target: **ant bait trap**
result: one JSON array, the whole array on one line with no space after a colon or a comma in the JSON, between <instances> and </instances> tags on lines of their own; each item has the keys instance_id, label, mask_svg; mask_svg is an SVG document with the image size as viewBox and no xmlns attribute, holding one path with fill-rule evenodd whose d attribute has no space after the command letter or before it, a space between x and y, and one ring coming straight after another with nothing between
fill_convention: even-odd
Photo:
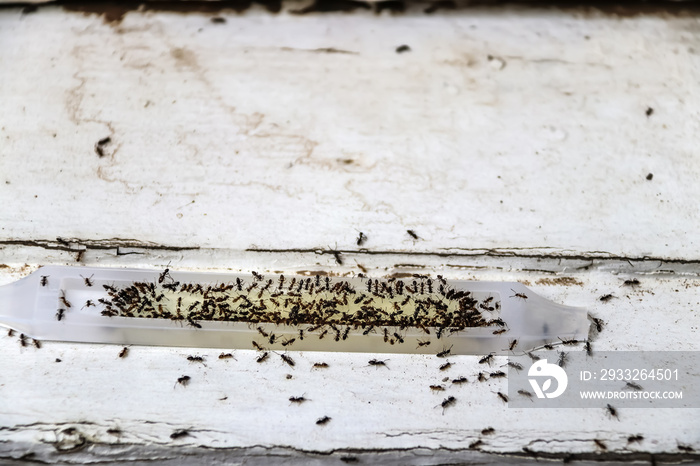
<instances>
[{"instance_id":1,"label":"ant bait trap","mask_svg":"<svg viewBox=\"0 0 700 466\"><path fill-rule=\"evenodd\" d=\"M250 275L81 267L47 266L16 282L0 288L0 324L41 340L144 345L279 350L461 354L501 354L532 349L557 339L585 339L589 325L585 309L558 305L537 295L521 284L504 282L452 281L420 275L403 278L389 278L264 275L254 272Z\"/></svg>"}]
</instances>

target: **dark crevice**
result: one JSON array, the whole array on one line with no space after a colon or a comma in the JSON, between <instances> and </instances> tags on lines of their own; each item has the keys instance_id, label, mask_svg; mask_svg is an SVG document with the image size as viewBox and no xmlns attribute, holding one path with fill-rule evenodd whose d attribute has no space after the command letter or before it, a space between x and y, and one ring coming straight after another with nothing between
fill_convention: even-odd
<instances>
[{"instance_id":1,"label":"dark crevice","mask_svg":"<svg viewBox=\"0 0 700 466\"><path fill-rule=\"evenodd\" d=\"M127 13L134 11L170 12L184 14L194 13L207 14L217 14L228 11L242 13L256 5L261 6L271 13L275 14L281 12L286 4L290 12L297 14L349 12L370 10L378 14L386 10L397 14L411 9L415 6L426 14L455 14L455 12L479 9L487 9L495 13L499 9L516 7L526 11L533 11L554 9L582 14L602 14L621 17L628 17L644 15L697 15L700 11L700 1L696 0L677 1L669 0L618 0L614 1L596 0L438 0L414 2L399 0L384 0L377 2L370 2L355 0L315 0L311 5L299 8L299 0L293 0L285 4L280 0L144 0L58 0L41 4L20 1L0 4L0 9L13 8L24 8L23 14L33 13L47 5L58 5L68 11L102 16L107 23L119 24Z\"/></svg>"}]
</instances>

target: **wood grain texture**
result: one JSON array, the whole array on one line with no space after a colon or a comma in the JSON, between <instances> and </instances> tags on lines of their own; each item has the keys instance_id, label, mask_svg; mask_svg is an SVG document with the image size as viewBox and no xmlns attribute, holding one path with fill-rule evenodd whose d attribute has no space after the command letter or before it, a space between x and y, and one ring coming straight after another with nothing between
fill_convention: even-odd
<instances>
[{"instance_id":1,"label":"wood grain texture","mask_svg":"<svg viewBox=\"0 0 700 466\"><path fill-rule=\"evenodd\" d=\"M322 270L337 274L419 272L459 279L520 281L554 302L585 307L608 323L593 350L699 350L698 236L696 135L698 128L697 17L644 15L632 18L551 10L474 9L428 15L410 9L401 15L364 11L318 15L271 14L255 7L240 15L223 11L224 23L212 23L209 15L131 10L120 21L106 22L99 16L44 6L31 15L6 7L0 14L0 285L23 277L42 264L90 265L300 273ZM612 420L603 409L511 410L496 397L508 381L472 382L480 367L477 356L454 356L448 377L466 376L471 382L436 395L428 387L444 377L434 356L390 355L387 369L366 364L375 355L289 352L297 364L291 369L277 355L260 365L251 351L234 351L235 360L218 360L219 351L132 347L124 360L118 357L121 347L44 342L43 348L25 347L0 334L0 460L14 465L28 459L53 463L133 460L134 464L209 464L220 461L342 464L355 456L361 463L430 464L464 461L508 463L553 459L631 461L699 459L678 445L700 449L700 424L694 410L628 409ZM443 412L439 402L452 394L458 403ZM188 362L186 356L204 355L206 365ZM622 287L627 278L640 279L639 288ZM300 406L289 403L290 395L310 399ZM100 158L94 144L109 135ZM630 445L627 437L638 433L646 440ZM318 360L329 363L328 370L311 370ZM192 377L187 388L176 383L183 374ZM324 414L333 419L325 426L314 423ZM356 242L360 230L369 238L361 247ZM598 299L609 292L617 297L605 303ZM593 440L605 439L605 454ZM395 53L402 43L411 51ZM184 428L190 434L170 438Z\"/></svg>"}]
</instances>

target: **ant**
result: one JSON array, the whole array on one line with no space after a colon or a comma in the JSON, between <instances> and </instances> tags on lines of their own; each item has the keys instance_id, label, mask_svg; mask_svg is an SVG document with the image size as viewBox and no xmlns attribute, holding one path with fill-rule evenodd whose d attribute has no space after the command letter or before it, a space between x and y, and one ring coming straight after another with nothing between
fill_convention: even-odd
<instances>
[{"instance_id":1,"label":"ant","mask_svg":"<svg viewBox=\"0 0 700 466\"><path fill-rule=\"evenodd\" d=\"M269 352L264 352L261 356L256 359L256 362L261 363L265 361L269 356Z\"/></svg>"},{"instance_id":2,"label":"ant","mask_svg":"<svg viewBox=\"0 0 700 466\"><path fill-rule=\"evenodd\" d=\"M65 311L64 309L58 309L56 315L57 320L60 321L63 319Z\"/></svg>"},{"instance_id":3,"label":"ant","mask_svg":"<svg viewBox=\"0 0 700 466\"><path fill-rule=\"evenodd\" d=\"M630 286L632 287L640 285L640 281L639 280L635 278L636 279L630 279L626 280L623 282L623 286Z\"/></svg>"},{"instance_id":4,"label":"ant","mask_svg":"<svg viewBox=\"0 0 700 466\"><path fill-rule=\"evenodd\" d=\"M441 404L444 413L444 409L445 409L455 404L456 402L456 398L453 396L449 396L449 397L443 400Z\"/></svg>"},{"instance_id":5,"label":"ant","mask_svg":"<svg viewBox=\"0 0 700 466\"><path fill-rule=\"evenodd\" d=\"M495 429L491 427L490 427L483 429L481 432L482 435L490 435L494 433L495 433Z\"/></svg>"},{"instance_id":6,"label":"ant","mask_svg":"<svg viewBox=\"0 0 700 466\"><path fill-rule=\"evenodd\" d=\"M183 376L178 378L177 381L177 383L181 384L182 386L186 386L188 385L191 378L190 376L184 375Z\"/></svg>"},{"instance_id":7,"label":"ant","mask_svg":"<svg viewBox=\"0 0 700 466\"><path fill-rule=\"evenodd\" d=\"M442 358L446 357L450 354L452 346L450 346L450 348L445 349L437 354L436 356L440 358Z\"/></svg>"},{"instance_id":8,"label":"ant","mask_svg":"<svg viewBox=\"0 0 700 466\"><path fill-rule=\"evenodd\" d=\"M22 347L26 347L27 346L27 342L26 341L27 337L22 333L21 332L19 339L20 344Z\"/></svg>"},{"instance_id":9,"label":"ant","mask_svg":"<svg viewBox=\"0 0 700 466\"><path fill-rule=\"evenodd\" d=\"M408 229L410 230L406 230L406 233L411 236L414 240L416 240L420 239L418 235L415 232L415 231Z\"/></svg>"},{"instance_id":10,"label":"ant","mask_svg":"<svg viewBox=\"0 0 700 466\"><path fill-rule=\"evenodd\" d=\"M605 324L605 322L601 319L594 317L589 314L588 317L591 321L593 324L597 332L600 333L602 330Z\"/></svg>"},{"instance_id":11,"label":"ant","mask_svg":"<svg viewBox=\"0 0 700 466\"><path fill-rule=\"evenodd\" d=\"M509 361L506 365L513 368L517 371L523 370L523 366L520 364L516 362Z\"/></svg>"},{"instance_id":12,"label":"ant","mask_svg":"<svg viewBox=\"0 0 700 466\"><path fill-rule=\"evenodd\" d=\"M187 429L183 429L181 430L177 430L173 432L170 436L171 439L176 439L181 438L185 436L189 436L190 435L188 430Z\"/></svg>"},{"instance_id":13,"label":"ant","mask_svg":"<svg viewBox=\"0 0 700 466\"><path fill-rule=\"evenodd\" d=\"M129 349L128 347L123 347L123 348L120 352L118 356L120 358L124 358L128 355Z\"/></svg>"},{"instance_id":14,"label":"ant","mask_svg":"<svg viewBox=\"0 0 700 466\"><path fill-rule=\"evenodd\" d=\"M65 291L60 292L62 293L59 299L61 300L64 305L68 308L70 308L72 307L70 302L68 301L67 300L65 296Z\"/></svg>"},{"instance_id":15,"label":"ant","mask_svg":"<svg viewBox=\"0 0 700 466\"><path fill-rule=\"evenodd\" d=\"M559 337L558 337L561 341L563 345L572 346L576 345L581 342L575 339L568 339L566 340Z\"/></svg>"},{"instance_id":16,"label":"ant","mask_svg":"<svg viewBox=\"0 0 700 466\"><path fill-rule=\"evenodd\" d=\"M598 439L593 439L593 440L598 447L602 450L607 450L607 447L603 441Z\"/></svg>"},{"instance_id":17,"label":"ant","mask_svg":"<svg viewBox=\"0 0 700 466\"><path fill-rule=\"evenodd\" d=\"M290 402L294 403L301 404L306 401L308 401L304 396L294 397L296 396L291 396L289 399Z\"/></svg>"},{"instance_id":18,"label":"ant","mask_svg":"<svg viewBox=\"0 0 700 466\"><path fill-rule=\"evenodd\" d=\"M511 288L511 291L513 291L514 295L510 296L512 299L512 297L516 297L525 300L529 299L527 298L529 297L524 294L515 292L516 291Z\"/></svg>"},{"instance_id":19,"label":"ant","mask_svg":"<svg viewBox=\"0 0 700 466\"><path fill-rule=\"evenodd\" d=\"M602 302L606 302L615 297L613 294L607 294L605 295L600 297L599 300Z\"/></svg>"},{"instance_id":20,"label":"ant","mask_svg":"<svg viewBox=\"0 0 700 466\"><path fill-rule=\"evenodd\" d=\"M166 267L163 273L160 274L158 279L158 283L161 284L165 279L165 278L169 276L169 263ZM171 279L172 281L172 277L170 277Z\"/></svg>"},{"instance_id":21,"label":"ant","mask_svg":"<svg viewBox=\"0 0 700 466\"><path fill-rule=\"evenodd\" d=\"M508 331L508 329L504 329L506 328L502 329L496 330L492 332L495 335L499 335L504 333Z\"/></svg>"},{"instance_id":22,"label":"ant","mask_svg":"<svg viewBox=\"0 0 700 466\"><path fill-rule=\"evenodd\" d=\"M357 246L361 246L365 243L368 238L363 232L359 232L359 235L356 242Z\"/></svg>"},{"instance_id":23,"label":"ant","mask_svg":"<svg viewBox=\"0 0 700 466\"><path fill-rule=\"evenodd\" d=\"M521 389L516 392L522 396L524 396L530 398L532 398L533 394L530 392L526 390L522 389Z\"/></svg>"},{"instance_id":24,"label":"ant","mask_svg":"<svg viewBox=\"0 0 700 466\"><path fill-rule=\"evenodd\" d=\"M88 287L92 287L93 285L92 277L95 275L93 274L89 277L85 277L81 275L80 275L84 280L85 285Z\"/></svg>"},{"instance_id":25,"label":"ant","mask_svg":"<svg viewBox=\"0 0 700 466\"><path fill-rule=\"evenodd\" d=\"M285 347L292 344L296 341L296 338L292 338L281 342L282 346Z\"/></svg>"},{"instance_id":26,"label":"ant","mask_svg":"<svg viewBox=\"0 0 700 466\"><path fill-rule=\"evenodd\" d=\"M82 309L84 309L86 307L95 307L95 305L93 301L91 300L87 300L85 304Z\"/></svg>"},{"instance_id":27,"label":"ant","mask_svg":"<svg viewBox=\"0 0 700 466\"><path fill-rule=\"evenodd\" d=\"M314 363L312 367L313 368L318 368L316 369L324 368L328 368L329 366L327 363L323 362L319 363Z\"/></svg>"},{"instance_id":28,"label":"ant","mask_svg":"<svg viewBox=\"0 0 700 466\"><path fill-rule=\"evenodd\" d=\"M198 356L188 356L187 359L188 361L193 362L204 363L205 360L204 357Z\"/></svg>"},{"instance_id":29,"label":"ant","mask_svg":"<svg viewBox=\"0 0 700 466\"><path fill-rule=\"evenodd\" d=\"M255 280L261 281L264 280L264 276L260 274L255 271L252 271L252 274Z\"/></svg>"},{"instance_id":30,"label":"ant","mask_svg":"<svg viewBox=\"0 0 700 466\"><path fill-rule=\"evenodd\" d=\"M417 348L420 347L426 346L431 344L431 342L430 340L426 340L424 341L418 340L418 344Z\"/></svg>"},{"instance_id":31,"label":"ant","mask_svg":"<svg viewBox=\"0 0 700 466\"><path fill-rule=\"evenodd\" d=\"M519 340L515 339L509 342L509 351L513 351L513 350L517 345Z\"/></svg>"},{"instance_id":32,"label":"ant","mask_svg":"<svg viewBox=\"0 0 700 466\"><path fill-rule=\"evenodd\" d=\"M564 352L559 352L559 356L557 364L561 367L565 367L563 366L565 365L567 360L568 354Z\"/></svg>"},{"instance_id":33,"label":"ant","mask_svg":"<svg viewBox=\"0 0 700 466\"><path fill-rule=\"evenodd\" d=\"M497 372L492 372L489 374L491 378L502 378L506 377L506 374L502 371L495 371Z\"/></svg>"},{"instance_id":34,"label":"ant","mask_svg":"<svg viewBox=\"0 0 700 466\"><path fill-rule=\"evenodd\" d=\"M641 435L632 435L634 436L629 436L627 440L629 444L630 443L635 443L635 442L639 443L643 441L644 439L645 438Z\"/></svg>"},{"instance_id":35,"label":"ant","mask_svg":"<svg viewBox=\"0 0 700 466\"><path fill-rule=\"evenodd\" d=\"M281 354L280 356L284 362L293 367L295 364L294 360L290 357L284 354Z\"/></svg>"},{"instance_id":36,"label":"ant","mask_svg":"<svg viewBox=\"0 0 700 466\"><path fill-rule=\"evenodd\" d=\"M252 341L252 345L254 346L256 350L261 351L262 351L266 350L255 341Z\"/></svg>"},{"instance_id":37,"label":"ant","mask_svg":"<svg viewBox=\"0 0 700 466\"><path fill-rule=\"evenodd\" d=\"M221 359L228 359L232 358L235 359L235 358L232 353L224 353L222 352L219 356L218 358Z\"/></svg>"},{"instance_id":38,"label":"ant","mask_svg":"<svg viewBox=\"0 0 700 466\"><path fill-rule=\"evenodd\" d=\"M493 354L490 354L483 357L479 360L479 364L483 364L488 363L490 366L493 360Z\"/></svg>"},{"instance_id":39,"label":"ant","mask_svg":"<svg viewBox=\"0 0 700 466\"><path fill-rule=\"evenodd\" d=\"M382 360L373 359L368 362L369 364L369 365L377 367L382 366L389 368L388 367L386 364L386 361Z\"/></svg>"},{"instance_id":40,"label":"ant","mask_svg":"<svg viewBox=\"0 0 700 466\"><path fill-rule=\"evenodd\" d=\"M592 356L592 347L590 341L586 341L584 345L587 355L588 356Z\"/></svg>"},{"instance_id":41,"label":"ant","mask_svg":"<svg viewBox=\"0 0 700 466\"><path fill-rule=\"evenodd\" d=\"M454 384L461 384L469 382L467 381L469 380L465 377L462 376L460 377L452 380L453 385Z\"/></svg>"},{"instance_id":42,"label":"ant","mask_svg":"<svg viewBox=\"0 0 700 466\"><path fill-rule=\"evenodd\" d=\"M44 287L48 285L48 277L50 276L46 275L47 276L42 275L41 278L40 283L42 287Z\"/></svg>"},{"instance_id":43,"label":"ant","mask_svg":"<svg viewBox=\"0 0 700 466\"><path fill-rule=\"evenodd\" d=\"M42 345L40 341L35 339L32 339L32 342L34 346L38 349L41 349Z\"/></svg>"},{"instance_id":44,"label":"ant","mask_svg":"<svg viewBox=\"0 0 700 466\"><path fill-rule=\"evenodd\" d=\"M440 385L430 385L429 389L430 388L433 391L443 391L445 390L444 386Z\"/></svg>"},{"instance_id":45,"label":"ant","mask_svg":"<svg viewBox=\"0 0 700 466\"><path fill-rule=\"evenodd\" d=\"M452 364L448 361L440 366L439 369L440 371L444 371L450 368Z\"/></svg>"},{"instance_id":46,"label":"ant","mask_svg":"<svg viewBox=\"0 0 700 466\"><path fill-rule=\"evenodd\" d=\"M499 391L497 394L499 397L504 403L508 403L509 399L508 399L507 395L506 395Z\"/></svg>"},{"instance_id":47,"label":"ant","mask_svg":"<svg viewBox=\"0 0 700 466\"><path fill-rule=\"evenodd\" d=\"M332 418L331 418L327 416L320 417L322 418L317 419L316 424L319 425L324 425L328 423Z\"/></svg>"},{"instance_id":48,"label":"ant","mask_svg":"<svg viewBox=\"0 0 700 466\"><path fill-rule=\"evenodd\" d=\"M616 408L615 408L609 404L607 404L606 407L607 413L608 413L610 417L614 417L618 419L619 420L618 412L617 412Z\"/></svg>"},{"instance_id":49,"label":"ant","mask_svg":"<svg viewBox=\"0 0 700 466\"><path fill-rule=\"evenodd\" d=\"M469 444L468 448L471 450L477 449L483 445L484 445L484 442L481 440L479 439Z\"/></svg>"}]
</instances>

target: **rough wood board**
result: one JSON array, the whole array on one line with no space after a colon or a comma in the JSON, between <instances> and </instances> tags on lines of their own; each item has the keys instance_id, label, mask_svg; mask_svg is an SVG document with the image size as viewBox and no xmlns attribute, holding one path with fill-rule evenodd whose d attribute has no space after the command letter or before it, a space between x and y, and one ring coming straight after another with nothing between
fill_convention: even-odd
<instances>
[{"instance_id":1,"label":"rough wood board","mask_svg":"<svg viewBox=\"0 0 700 466\"><path fill-rule=\"evenodd\" d=\"M18 8L0 10L0 265L0 284L15 280L44 263L150 267L279 271L329 270L337 273L418 271L459 279L518 280L555 302L585 306L608 323L594 350L699 350L696 188L699 165L693 157L697 127L697 18L658 16L622 17L534 10L467 10L448 15L384 14L273 15L254 8L240 16L224 12L225 24L212 24L208 15L130 12L118 23L47 6L23 16ZM356 454L363 462L419 464L467 461L526 462L525 446L541 458L597 460L696 460L678 449L679 443L700 450L700 425L695 410L622 410L618 422L599 410L511 410L494 395L506 382L450 388L459 403L443 413L428 386L441 378L436 357L391 355L387 371L366 366L372 355L291 353L298 365L286 368L277 357L260 366L249 351L236 351L236 361L218 361L218 351L133 347L127 359L118 359L119 347L45 342L43 349L20 348L16 338L0 337L0 456L4 462L33 452L34 459L53 463L161 459L164 464L203 464L235 458L255 465L276 457L290 462L333 461ZM449 375L473 377L479 370L476 357L460 356ZM497 430L477 452L468 449L487 425ZM110 134L103 159L94 152L95 142ZM621 288L623 279L635 276L643 283L638 289ZM206 355L207 367L190 364L187 354ZM332 365L326 373L309 370L318 358ZM291 407L288 396L304 394L311 402ZM359 229L370 236L362 251L355 242ZM174 383L184 373L194 378L186 389ZM609 451L603 456L592 440L605 439ZM171 440L173 431L185 428L193 435ZM627 444L630 434L643 434L643 444ZM597 298L612 291L619 298L603 304ZM334 419L325 427L313 421L326 414ZM338 265L329 250L342 250L343 265ZM412 50L398 55L394 49L405 42ZM414 229L422 238L414 242L405 230Z\"/></svg>"},{"instance_id":2,"label":"rough wood board","mask_svg":"<svg viewBox=\"0 0 700 466\"><path fill-rule=\"evenodd\" d=\"M25 16L16 8L0 12L1 101L0 200L3 204L1 237L5 240L50 239L60 236L88 239L131 238L167 245L241 249L351 248L359 229L371 236L367 248L385 251L457 251L496 248L566 254L697 259L698 229L695 200L700 169L694 157L698 99L697 17L646 16L632 18L538 10L464 10L449 15L383 14L274 15L254 8L242 15L226 14L227 24L213 24L207 15L130 12L119 22L106 24L101 17L46 7ZM96 157L93 144L107 135L112 138L103 158ZM414 243L404 230L414 228L424 241ZM412 46L409 53L394 52L402 43Z\"/></svg>"}]
</instances>

